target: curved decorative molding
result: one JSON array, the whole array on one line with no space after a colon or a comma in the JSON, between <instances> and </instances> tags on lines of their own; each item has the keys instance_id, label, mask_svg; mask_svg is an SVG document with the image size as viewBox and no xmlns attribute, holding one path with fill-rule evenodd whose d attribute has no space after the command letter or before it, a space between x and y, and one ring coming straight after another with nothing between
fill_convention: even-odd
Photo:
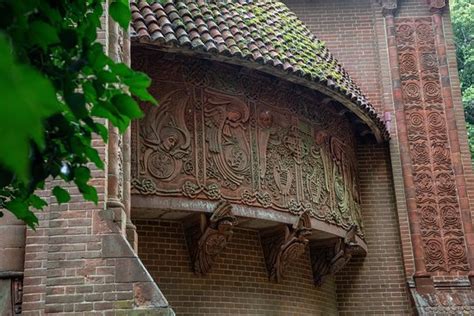
<instances>
[{"instance_id":1,"label":"curved decorative molding","mask_svg":"<svg viewBox=\"0 0 474 316\"><path fill-rule=\"evenodd\" d=\"M354 225L361 228L357 233L362 236L362 225L355 153L355 137L351 130L355 128L351 122L319 95L297 86L275 81L268 77L240 72L233 66L175 57L175 61L153 62L159 72L155 72L145 65L135 65L138 69L147 71L153 79L152 93L161 96L159 107L144 106L145 118L133 123L132 134L132 194L153 196L180 197L195 200L215 201L224 199L236 205L244 205L267 209L269 213L279 211L297 215L307 211L312 218L347 229ZM149 57L145 56L136 59L146 63Z\"/></svg>"},{"instance_id":2,"label":"curved decorative molding","mask_svg":"<svg viewBox=\"0 0 474 316\"><path fill-rule=\"evenodd\" d=\"M311 221L308 213L303 213L292 226L287 225L279 227L262 232L260 236L264 253L267 269L269 274L269 278L271 281L280 282L284 277L291 265L305 253L309 241L307 238L311 233Z\"/></svg>"},{"instance_id":3,"label":"curved decorative molding","mask_svg":"<svg viewBox=\"0 0 474 316\"><path fill-rule=\"evenodd\" d=\"M220 201L217 205L210 219L203 213L199 214L197 218L192 219L187 222L185 226L185 232L194 272L197 274L204 275L210 272L213 265L218 256L224 251L233 234L233 228L237 223L237 219L232 213L232 207L230 203L226 201Z\"/></svg>"}]
</instances>

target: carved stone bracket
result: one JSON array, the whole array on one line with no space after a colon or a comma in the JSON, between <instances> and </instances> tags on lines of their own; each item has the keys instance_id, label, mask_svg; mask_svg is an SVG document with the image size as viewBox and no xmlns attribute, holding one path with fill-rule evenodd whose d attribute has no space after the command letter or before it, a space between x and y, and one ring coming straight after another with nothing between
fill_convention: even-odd
<instances>
[{"instance_id":1,"label":"carved stone bracket","mask_svg":"<svg viewBox=\"0 0 474 316\"><path fill-rule=\"evenodd\" d=\"M233 228L237 223L237 219L232 213L232 207L230 203L226 201L220 201L209 219L206 214L202 213L189 219L185 224L185 230L186 238L194 272L197 274L205 275L210 271L216 259L225 249L233 234Z\"/></svg>"},{"instance_id":2,"label":"carved stone bracket","mask_svg":"<svg viewBox=\"0 0 474 316\"><path fill-rule=\"evenodd\" d=\"M338 238L335 242L332 240L328 242L311 245L311 261L315 286L316 285L320 287L328 275L334 275L342 269L347 264L358 247L357 245L356 238L357 227L353 225L344 238Z\"/></svg>"},{"instance_id":3,"label":"carved stone bracket","mask_svg":"<svg viewBox=\"0 0 474 316\"><path fill-rule=\"evenodd\" d=\"M393 16L398 6L398 0L378 0L378 3L381 5L382 9L382 13L384 16L391 15Z\"/></svg>"},{"instance_id":4,"label":"carved stone bracket","mask_svg":"<svg viewBox=\"0 0 474 316\"><path fill-rule=\"evenodd\" d=\"M309 242L307 238L311 233L311 225L310 218L307 212L304 212L292 226L286 225L270 229L261 233L261 240L265 258L267 269L269 273L269 278L271 281L280 282L284 277L287 271L296 260L303 255Z\"/></svg>"}]
</instances>

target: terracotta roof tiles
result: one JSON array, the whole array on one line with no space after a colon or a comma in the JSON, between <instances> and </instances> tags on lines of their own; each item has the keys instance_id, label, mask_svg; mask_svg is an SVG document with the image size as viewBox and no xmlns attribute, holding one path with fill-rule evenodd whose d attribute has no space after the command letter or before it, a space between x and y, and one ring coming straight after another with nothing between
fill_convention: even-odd
<instances>
[{"instance_id":1,"label":"terracotta roof tiles","mask_svg":"<svg viewBox=\"0 0 474 316\"><path fill-rule=\"evenodd\" d=\"M363 94L344 69L333 57L322 42L316 38L298 18L282 2L270 0L244 1L167 0L150 4L146 1L132 2L132 40L153 44L159 47L176 47L217 55L232 57L243 61L271 67L325 87L342 96L360 109L359 116L363 115L370 119L372 127L377 129L381 138L388 139L388 133L383 122Z\"/></svg>"}]
</instances>

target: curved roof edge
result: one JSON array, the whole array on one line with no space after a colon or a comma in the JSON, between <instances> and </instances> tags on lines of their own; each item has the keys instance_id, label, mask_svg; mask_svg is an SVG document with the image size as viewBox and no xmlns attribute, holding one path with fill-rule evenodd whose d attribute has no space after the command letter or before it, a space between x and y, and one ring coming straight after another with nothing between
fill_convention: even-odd
<instances>
[{"instance_id":1,"label":"curved roof edge","mask_svg":"<svg viewBox=\"0 0 474 316\"><path fill-rule=\"evenodd\" d=\"M131 3L132 17L132 30L131 37L133 42L151 45L159 50L198 54L204 58L240 65L271 74L285 80L322 92L345 106L366 124L379 142L390 139L385 124L348 74L326 48L288 8L281 1L263 0L248 2L243 0L237 1L168 0L150 4L143 0Z\"/></svg>"}]
</instances>

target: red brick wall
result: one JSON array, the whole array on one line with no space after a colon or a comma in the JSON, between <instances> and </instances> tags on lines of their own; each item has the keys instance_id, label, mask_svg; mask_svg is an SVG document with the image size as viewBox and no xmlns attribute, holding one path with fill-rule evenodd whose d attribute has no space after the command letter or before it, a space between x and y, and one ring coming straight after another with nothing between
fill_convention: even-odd
<instances>
[{"instance_id":1,"label":"red brick wall","mask_svg":"<svg viewBox=\"0 0 474 316\"><path fill-rule=\"evenodd\" d=\"M360 315L361 313L379 315L393 314L398 315L407 315L411 313L411 308L405 279L399 229L392 180L391 182L392 172L390 164L388 149L385 145L360 145L358 153L358 165L360 181L361 199L361 207L366 239L368 246L368 255L364 258L354 258L336 277L339 315Z\"/></svg>"},{"instance_id":2,"label":"red brick wall","mask_svg":"<svg viewBox=\"0 0 474 316\"><path fill-rule=\"evenodd\" d=\"M377 109L381 109L382 103L380 89L379 65L378 61L377 32L384 31L375 27L376 15L373 14L371 0L316 0L310 1L290 0L285 1L288 6L310 29L317 37L325 42L328 48L354 79L371 102Z\"/></svg>"},{"instance_id":3,"label":"red brick wall","mask_svg":"<svg viewBox=\"0 0 474 316\"><path fill-rule=\"evenodd\" d=\"M337 315L334 279L329 278L321 288L316 288L313 283L309 252L297 262L284 281L280 284L271 283L268 278L261 247L257 232L243 229L236 229L232 240L209 274L203 277L195 275L192 271L182 226L178 222L155 221L135 221L139 237L139 256L157 283L177 315L280 315L284 316L321 315Z\"/></svg>"}]
</instances>

